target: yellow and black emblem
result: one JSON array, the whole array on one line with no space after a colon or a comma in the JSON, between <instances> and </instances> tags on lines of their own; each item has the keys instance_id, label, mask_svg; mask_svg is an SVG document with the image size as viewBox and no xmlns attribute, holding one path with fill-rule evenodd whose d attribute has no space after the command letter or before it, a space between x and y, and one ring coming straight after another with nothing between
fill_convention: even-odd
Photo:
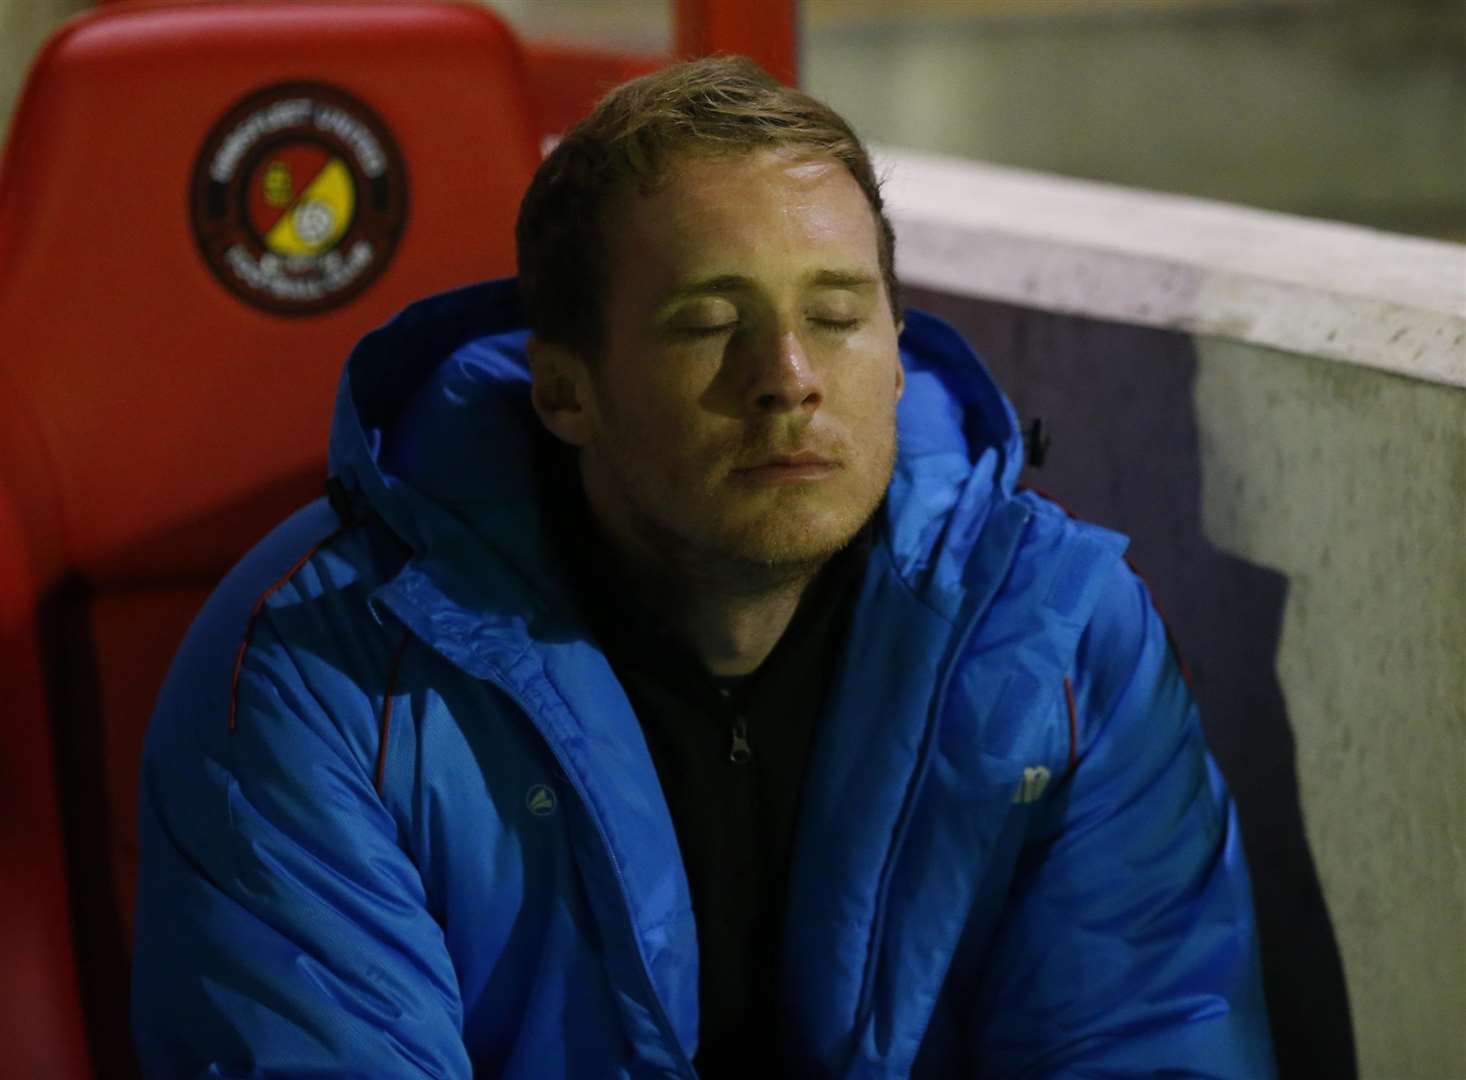
<instances>
[{"instance_id":1,"label":"yellow and black emblem","mask_svg":"<svg viewBox=\"0 0 1466 1080\"><path fill-rule=\"evenodd\" d=\"M203 258L220 281L236 295L254 305L281 314L314 314L345 303L366 288L388 265L406 222L406 171L394 141L380 119L361 102L337 88L307 82L270 86L235 104L211 130L198 156L193 177L193 225Z\"/></svg>"}]
</instances>

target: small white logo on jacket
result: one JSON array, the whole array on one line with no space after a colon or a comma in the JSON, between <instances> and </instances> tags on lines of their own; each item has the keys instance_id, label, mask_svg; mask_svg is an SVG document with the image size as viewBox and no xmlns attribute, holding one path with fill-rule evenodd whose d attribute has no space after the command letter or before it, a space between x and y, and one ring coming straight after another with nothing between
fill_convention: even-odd
<instances>
[{"instance_id":1,"label":"small white logo on jacket","mask_svg":"<svg viewBox=\"0 0 1466 1080\"><path fill-rule=\"evenodd\" d=\"M1015 803L1025 804L1034 802L1042 795L1049 781L1051 773L1047 767L1041 766L1026 767L1013 799Z\"/></svg>"}]
</instances>

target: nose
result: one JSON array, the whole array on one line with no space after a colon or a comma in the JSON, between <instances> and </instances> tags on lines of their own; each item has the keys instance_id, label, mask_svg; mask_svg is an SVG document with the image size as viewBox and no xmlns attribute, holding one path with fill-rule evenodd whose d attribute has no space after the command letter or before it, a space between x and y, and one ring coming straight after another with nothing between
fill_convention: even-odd
<instances>
[{"instance_id":1,"label":"nose","mask_svg":"<svg viewBox=\"0 0 1466 1080\"><path fill-rule=\"evenodd\" d=\"M782 329L760 343L755 344L752 371L746 393L746 402L751 412L768 415L799 411L814 412L824 400L821 380L810 361L798 334L792 330Z\"/></svg>"}]
</instances>

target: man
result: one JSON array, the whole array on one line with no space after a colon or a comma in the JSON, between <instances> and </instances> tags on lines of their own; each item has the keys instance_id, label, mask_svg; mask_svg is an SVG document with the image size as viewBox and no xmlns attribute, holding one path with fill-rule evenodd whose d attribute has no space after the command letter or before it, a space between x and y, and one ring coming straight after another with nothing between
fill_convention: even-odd
<instances>
[{"instance_id":1,"label":"man","mask_svg":"<svg viewBox=\"0 0 1466 1080\"><path fill-rule=\"evenodd\" d=\"M890 231L867 155L838 115L735 58L683 64L618 88L549 155L524 200L518 231L521 277L423 301L358 346L344 375L331 443L332 497L299 512L232 571L184 643L149 734L144 774L134 1022L144 1067L159 1074L573 1077L782 1075L796 1077L1269 1075L1272 1069L1244 865L1234 815L1159 622L1112 534L1077 523L1014 484L1023 456L1011 409L952 330L914 311L901 319Z\"/></svg>"}]
</instances>

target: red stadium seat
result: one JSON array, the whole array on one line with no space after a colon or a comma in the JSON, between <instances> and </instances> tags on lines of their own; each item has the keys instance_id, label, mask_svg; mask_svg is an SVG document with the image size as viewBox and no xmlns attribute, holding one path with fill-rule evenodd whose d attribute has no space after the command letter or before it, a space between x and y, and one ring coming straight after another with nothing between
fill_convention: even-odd
<instances>
[{"instance_id":1,"label":"red stadium seat","mask_svg":"<svg viewBox=\"0 0 1466 1080\"><path fill-rule=\"evenodd\" d=\"M79 996L52 758L39 657L35 641L35 596L15 514L0 490L0 681L14 730L0 765L0 821L8 870L0 886L0 923L3 927L7 1001L4 1037L8 1074L66 1078L88 1076L89 1064Z\"/></svg>"},{"instance_id":2,"label":"red stadium seat","mask_svg":"<svg viewBox=\"0 0 1466 1080\"><path fill-rule=\"evenodd\" d=\"M332 395L344 355L356 339L416 296L513 270L512 220L538 157L538 128L518 47L499 21L481 7L429 2L238 2L108 4L64 26L38 55L14 118L0 173L0 484L10 503L0 564L6 699L30 765L27 784L9 784L6 797L30 800L24 814L55 813L44 761L54 751L80 987L92 1059L105 1075L127 1075L126 977L135 868L135 807L139 745L156 689L188 621L220 574L275 521L320 492ZM2 983L11 1000L65 1012L74 971L40 971L28 956ZM53 1076L86 1068L60 1014L22 1034L55 1043ZM11 664L27 665L11 637L35 641L43 690L11 696ZM36 885L63 926L67 905Z\"/></svg>"}]
</instances>

